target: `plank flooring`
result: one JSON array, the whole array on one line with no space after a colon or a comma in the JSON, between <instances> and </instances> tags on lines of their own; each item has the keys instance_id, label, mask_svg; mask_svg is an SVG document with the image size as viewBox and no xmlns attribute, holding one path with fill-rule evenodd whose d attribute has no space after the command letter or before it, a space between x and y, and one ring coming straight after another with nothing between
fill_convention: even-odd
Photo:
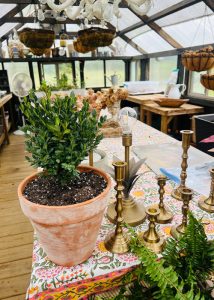
<instances>
[{"instance_id":1,"label":"plank flooring","mask_svg":"<svg viewBox=\"0 0 214 300\"><path fill-rule=\"evenodd\" d=\"M10 135L10 145L3 145L0 149L0 300L24 300L26 291L29 284L31 268L33 237L33 230L31 225L27 218L23 214L19 205L17 194L17 188L20 181L33 172L33 168L29 166L28 162L25 159L24 138L21 136Z\"/></svg>"}]
</instances>

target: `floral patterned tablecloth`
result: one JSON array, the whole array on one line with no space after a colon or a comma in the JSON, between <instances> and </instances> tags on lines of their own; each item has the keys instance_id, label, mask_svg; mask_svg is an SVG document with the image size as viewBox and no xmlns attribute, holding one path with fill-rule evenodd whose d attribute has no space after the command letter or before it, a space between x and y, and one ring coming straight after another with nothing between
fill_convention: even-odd
<instances>
[{"instance_id":1,"label":"floral patterned tablecloth","mask_svg":"<svg viewBox=\"0 0 214 300\"><path fill-rule=\"evenodd\" d=\"M129 253L121 255L113 254L107 251L104 246L104 239L109 232L115 228L104 216L103 221L94 251L92 255L86 262L74 267L64 267L56 265L50 261L39 244L35 235L33 254L32 271L30 285L27 292L27 299L32 300L67 300L88 299L89 295L105 291L121 284L121 279L126 273L134 268L138 265L138 260L133 254ZM138 181L132 191L132 195L138 201L143 201L145 207L158 202L158 187L156 179L156 174L149 169L145 164L140 171L145 173ZM134 141L135 145L153 143L160 143L173 142L174 140L166 135L147 126L139 122L135 128ZM172 181L168 181L165 188L165 203L174 215L172 224L158 225L158 229L165 237L169 237L170 227L174 224L179 224L181 221L181 210L182 202L176 200L171 197L171 191L175 185ZM201 195L195 194L190 207L196 216L203 217L203 221L208 225L204 226L209 239L214 239L214 220L212 215L200 210L197 204ZM109 158L111 158L113 153L118 155L122 150L120 137L115 139L106 139L101 143L101 148L107 151ZM136 227L137 231L145 230L148 225L147 221L143 224ZM112 191L112 201L114 198L114 191Z\"/></svg>"}]
</instances>

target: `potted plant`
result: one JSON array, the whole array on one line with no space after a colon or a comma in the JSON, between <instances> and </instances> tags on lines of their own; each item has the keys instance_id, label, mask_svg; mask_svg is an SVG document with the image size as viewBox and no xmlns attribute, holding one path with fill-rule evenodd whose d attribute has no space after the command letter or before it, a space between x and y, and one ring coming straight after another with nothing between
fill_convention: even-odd
<instances>
[{"instance_id":1,"label":"potted plant","mask_svg":"<svg viewBox=\"0 0 214 300\"><path fill-rule=\"evenodd\" d=\"M96 111L90 111L89 104L84 101L80 108L74 95L56 98L51 101L51 91L47 91L45 97L38 99L32 91L28 99L24 99L21 105L21 109L29 122L23 129L26 135L26 148L31 155L26 158L33 166L43 168L43 172L32 175L24 179L18 187L18 194L22 210L30 220L36 232L40 243L50 259L57 264L65 266L71 266L81 263L90 256L94 248L106 205L111 183L108 175L99 169L87 166L80 166L81 162L89 152L96 148L102 138L99 129L105 121L104 117L97 121Z\"/></svg>"}]
</instances>

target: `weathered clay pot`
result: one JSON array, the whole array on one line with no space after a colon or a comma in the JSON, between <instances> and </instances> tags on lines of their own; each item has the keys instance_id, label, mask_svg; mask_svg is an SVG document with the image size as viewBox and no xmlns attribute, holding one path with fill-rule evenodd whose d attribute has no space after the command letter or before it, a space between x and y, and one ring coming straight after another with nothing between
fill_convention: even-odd
<instances>
[{"instance_id":1,"label":"weathered clay pot","mask_svg":"<svg viewBox=\"0 0 214 300\"><path fill-rule=\"evenodd\" d=\"M101 194L94 198L79 204L64 206L48 206L36 204L26 199L23 195L23 191L28 182L32 181L38 175L35 174L28 177L21 182L18 188L18 194L21 207L24 213L30 220L36 232L40 243L50 260L57 264L64 266L71 266L79 264L89 258L93 251L107 204L108 197L111 186L111 182L109 176L101 170L93 167L85 166L80 166L79 168L80 172L93 170L97 173L104 177L107 182L107 187Z\"/></svg>"}]
</instances>

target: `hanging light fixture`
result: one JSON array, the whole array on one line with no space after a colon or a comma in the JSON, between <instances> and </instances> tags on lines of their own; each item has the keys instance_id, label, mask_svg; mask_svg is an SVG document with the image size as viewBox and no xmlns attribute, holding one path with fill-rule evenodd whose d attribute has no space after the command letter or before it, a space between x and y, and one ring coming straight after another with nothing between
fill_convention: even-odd
<instances>
[{"instance_id":1,"label":"hanging light fixture","mask_svg":"<svg viewBox=\"0 0 214 300\"><path fill-rule=\"evenodd\" d=\"M116 19L121 17L121 13L119 9L119 5L122 0L80 0L79 6L74 6L76 0L60 0L60 4L55 4L55 0L40 0L41 3L46 3L55 12L59 13L64 11L65 15L70 19L74 20L77 18L83 18L86 22L90 21L95 18L100 20L102 26L104 25L112 20L115 15ZM153 4L153 0L125 0L130 8L139 15L143 15L147 13Z\"/></svg>"}]
</instances>

